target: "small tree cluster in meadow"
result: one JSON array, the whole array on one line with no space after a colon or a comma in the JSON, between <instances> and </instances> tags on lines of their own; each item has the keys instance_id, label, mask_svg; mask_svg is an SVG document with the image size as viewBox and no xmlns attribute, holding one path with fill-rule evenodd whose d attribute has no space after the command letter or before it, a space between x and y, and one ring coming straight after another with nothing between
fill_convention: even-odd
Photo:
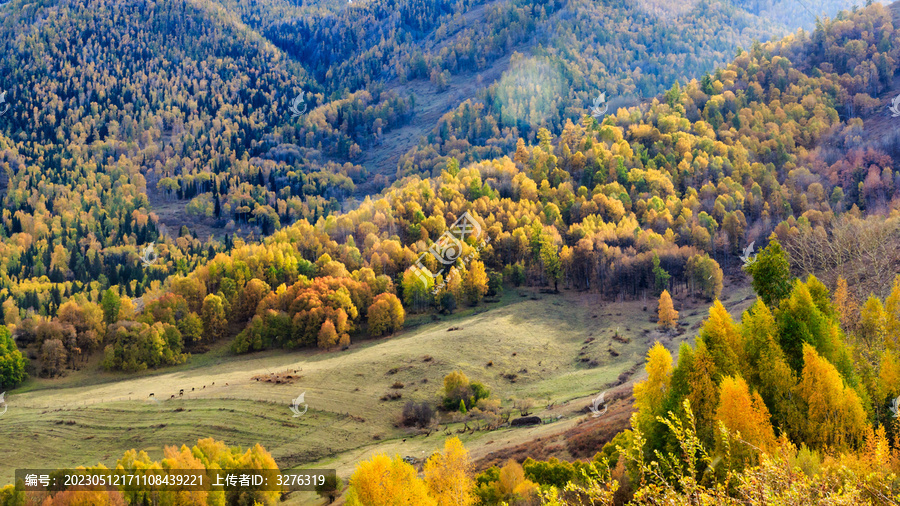
<instances>
[{"instance_id":1,"label":"small tree cluster in meadow","mask_svg":"<svg viewBox=\"0 0 900 506\"><path fill-rule=\"evenodd\" d=\"M473 382L461 371L454 371L445 376L441 392L442 396L442 405L445 410L465 412L475 407L479 400L490 398L490 390L479 382Z\"/></svg>"},{"instance_id":2,"label":"small tree cluster in meadow","mask_svg":"<svg viewBox=\"0 0 900 506\"><path fill-rule=\"evenodd\" d=\"M430 425L436 413L430 403L424 401L422 402L409 401L404 406L401 416L401 423L403 426L410 427L424 428Z\"/></svg>"}]
</instances>

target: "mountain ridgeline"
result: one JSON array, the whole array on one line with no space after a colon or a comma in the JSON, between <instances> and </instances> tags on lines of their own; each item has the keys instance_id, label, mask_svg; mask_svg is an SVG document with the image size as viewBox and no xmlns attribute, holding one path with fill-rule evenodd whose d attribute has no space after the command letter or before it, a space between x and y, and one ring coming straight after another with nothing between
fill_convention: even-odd
<instances>
[{"instance_id":1,"label":"mountain ridgeline","mask_svg":"<svg viewBox=\"0 0 900 506\"><path fill-rule=\"evenodd\" d=\"M800 496L811 502L891 504L897 490L891 472L900 472L900 447L890 403L900 392L900 254L900 180L897 96L900 61L900 4L855 6L797 32L784 18L805 19L806 5L787 2L669 2L373 0L369 2L148 0L15 0L0 6L0 90L10 108L0 116L0 162L6 174L0 230L0 390L15 389L31 376L53 379L87 367L127 375L192 362L268 350L321 349L321 356L353 357L360 342L400 332L411 317L421 322L500 300L504 290L589 294L598 302L658 299L658 343L647 351L646 378L634 385L631 429L620 432L588 462L514 461L473 474L465 446L453 437L423 465L424 480L407 461L377 455L359 464L349 482L347 504L383 504L374 498L386 490L415 504L651 504L663 498L673 503L770 504ZM502 402L484 384L448 370L438 408L446 423L490 420L488 431L500 427ZM221 454L231 467L242 458L275 462L261 446L247 452L203 438L193 450L166 448L165 460L208 466ZM689 298L711 302L709 316L675 355L666 346L682 326L676 306ZM409 401L401 423L430 434L437 429L432 405ZM719 299L736 285L759 297L737 320ZM391 390L380 402L401 399L406 386L390 368ZM122 458L130 465L161 465L133 451ZM0 506L25 499L9 487L0 490ZM447 243L461 219L472 234ZM525 417L534 402L519 400L516 409ZM333 499L342 487L336 482L321 494ZM433 356L415 357L416 363L436 365ZM275 493L257 499L273 505Z\"/></svg>"}]
</instances>

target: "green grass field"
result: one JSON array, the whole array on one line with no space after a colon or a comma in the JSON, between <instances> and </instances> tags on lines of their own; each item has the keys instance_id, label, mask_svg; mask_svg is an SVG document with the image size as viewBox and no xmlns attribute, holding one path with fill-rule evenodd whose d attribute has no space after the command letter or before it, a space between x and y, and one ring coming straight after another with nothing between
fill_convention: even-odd
<instances>
[{"instance_id":1,"label":"green grass field","mask_svg":"<svg viewBox=\"0 0 900 506\"><path fill-rule=\"evenodd\" d=\"M526 429L504 429L460 435L475 456L536 437L561 431L583 418L582 408L632 366L643 362L646 351L661 335L650 320L656 302L601 303L596 295L567 292L554 295L509 289L501 301L435 321L422 315L409 318L414 327L392 337L356 343L347 352L295 352L273 351L238 357L230 356L223 344L181 366L132 376L98 372L96 363L60 379L30 379L20 388L7 394L8 412L0 417L0 483L11 483L16 468L51 468L102 463L110 467L129 448L143 449L158 460L165 445L192 445L198 438L211 437L246 448L258 442L268 449L281 467L335 468L345 479L358 461L379 452L424 456L441 447L446 436L440 431L427 437L396 427L400 411L406 400L436 400L444 375L458 369L489 387L493 395L509 405L511 398L533 398L536 402L535 414L542 416L549 401L556 405L553 415L563 414L558 422ZM679 301L682 319L691 328L706 316L707 302ZM737 314L749 305L748 288L726 291L726 305ZM296 370L300 378L289 385L254 381L256 375ZM309 411L295 418L289 408L292 400L304 391ZM693 339L696 330L688 330L680 336L662 341L675 352L682 339ZM380 400L388 391L403 394L400 400ZM617 328L622 339L612 340ZM398 381L404 388L391 388ZM148 399L152 392L159 402Z\"/></svg>"}]
</instances>

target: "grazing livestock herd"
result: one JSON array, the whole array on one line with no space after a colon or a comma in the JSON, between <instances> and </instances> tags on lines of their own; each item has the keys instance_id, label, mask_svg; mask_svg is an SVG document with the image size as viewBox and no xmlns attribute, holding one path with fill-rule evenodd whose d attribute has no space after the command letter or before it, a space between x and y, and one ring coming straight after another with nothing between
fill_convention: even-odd
<instances>
[{"instance_id":1,"label":"grazing livestock herd","mask_svg":"<svg viewBox=\"0 0 900 506\"><path fill-rule=\"evenodd\" d=\"M183 397L184 395L185 389L181 388L178 393L178 397ZM153 400L157 400L156 399L155 393L150 393L148 397ZM172 394L169 399L175 399L176 395ZM197 389L195 387L191 387L191 392L193 392ZM207 385L203 385L200 389L205 389ZM225 386L230 386L226 381ZM213 381L211 385L216 385Z\"/></svg>"}]
</instances>

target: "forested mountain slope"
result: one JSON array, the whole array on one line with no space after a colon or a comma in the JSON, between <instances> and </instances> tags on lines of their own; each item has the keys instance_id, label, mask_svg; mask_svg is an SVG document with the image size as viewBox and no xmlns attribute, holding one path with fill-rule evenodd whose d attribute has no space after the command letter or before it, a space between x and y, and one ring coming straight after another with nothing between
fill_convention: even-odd
<instances>
[{"instance_id":1,"label":"forested mountain slope","mask_svg":"<svg viewBox=\"0 0 900 506\"><path fill-rule=\"evenodd\" d=\"M181 352L225 336L222 320L242 331L235 341L233 351L242 352L270 347L333 346L363 332L372 321L371 307L376 307L377 320L391 314L476 303L506 283L572 287L630 299L679 287L714 298L721 288L723 269L736 268L738 254L751 242L763 242L773 231L784 237L812 227L828 227L840 213L880 212L894 199L897 176L890 157L869 148L864 155L873 161L868 167L856 164L857 150L825 156L819 144L825 139L846 138L854 133L854 122L840 119L883 107L874 95L890 83L898 62L897 32L890 11L878 4L821 25L813 34L802 34L742 51L731 64L700 80L674 86L645 106L620 109L599 121L585 114L578 123L565 121L558 136L540 128L535 145L519 138L511 155L462 166L452 157L437 178L405 178L376 199L368 199L351 211L283 227L261 243L233 243L229 252L192 269L186 263L215 252L195 248L193 256L138 269L146 277L161 268L178 269L183 273L145 296L146 310L138 313L119 297L132 297L135 286L115 287L102 295L103 321L75 324L75 314L98 315L102 284L93 285L90 297L70 300L65 318L42 323L39 318L25 318L18 331L21 344L38 347L72 323L86 345L77 352L107 347L109 368L136 369L184 360ZM440 270L436 257L425 253L466 210L477 220L487 242L480 246L474 239L462 249L475 260L456 267L458 275L437 277L435 294L408 268L418 260L433 273ZM23 284L12 285L3 312L9 323L18 323L29 306L52 312L68 293L51 279L46 290L22 291ZM152 358L124 344L128 339L148 339L163 335L170 351ZM484 126L475 106L465 105L454 122L454 128L473 132ZM60 245L44 264L65 276L73 257ZM394 318L367 329L374 334L392 330L402 318ZM29 240L31 232L24 230L15 234L17 241ZM188 249L197 243L184 236L177 241Z\"/></svg>"},{"instance_id":2,"label":"forested mountain slope","mask_svg":"<svg viewBox=\"0 0 900 506\"><path fill-rule=\"evenodd\" d=\"M738 323L715 301L693 345L680 349L677 362L661 345L648 352L647 379L636 387L633 426L594 460L617 467L592 485L639 476L646 496L680 497L689 486L712 503L755 492L754 483L790 485L855 504L870 496L893 495L891 477L875 473L882 461L899 470L900 452L887 403L898 391L900 302L897 258L872 255L896 243L900 179L890 113L900 59L900 31L896 6L870 5L773 42L751 44L709 75L641 88L637 67L617 75L608 94L651 94L638 104L591 115L596 81L577 70L582 51L568 55L548 44L512 56L501 80L447 114L401 165L399 181L337 213L336 181L348 195L368 172L349 160L361 153L370 114L404 121L415 101L393 90L375 96L361 87L363 63L378 75L385 54L402 62L403 50L386 46L331 75L312 63L330 35L295 20L241 17L222 7L182 3L133 6L157 16L177 16L171 27L228 19L204 32L213 41L228 35L234 45L188 41L218 56L213 59L175 47L154 61L161 74L143 74L134 57L164 40L123 29L110 66L129 78L126 84L99 66L90 84L65 63L22 56L38 45L79 62L98 59L105 33L83 33L97 43L74 47L40 26L75 29L78 16L42 9L28 36L18 34L16 68L45 69L37 86L18 74L29 108L17 104L1 121L30 122L29 110L58 126L5 129L3 156L11 176L3 218L2 311L12 331L3 346L23 349L32 373L51 377L82 366L102 349L105 370L132 372L181 363L225 339L235 354L271 349L319 348L330 351L402 329L407 315L476 306L510 286L582 290L610 299L667 298L671 292L717 299L726 274L748 275L759 299ZM161 246L165 254L156 264L139 262L136 252L159 235L144 188L152 173L174 198L191 199L191 208L265 228L265 239L202 244L187 229ZM448 270L432 252L446 249L441 238L465 215L478 230L453 253L463 259ZM305 115L288 122L291 95L266 102L274 84L315 92ZM689 457L664 470L635 462L655 450ZM521 19L546 21L572 7L547 3ZM423 53L432 86L465 74L431 66ZM501 489L499 468L480 477L479 494ZM114 20L132 4L91 4ZM850 263L839 244L873 245ZM732 448L718 421L753 444ZM313 15L355 21L338 9L322 7ZM289 46L293 31L303 31L315 44ZM181 62L184 75L161 69L168 59ZM678 317L660 304L660 327ZM131 88L151 90L138 108ZM410 39L429 40L429 20ZM764 251L748 259L748 245L768 243ZM471 4L472 12L489 17L491 5ZM105 99L116 107L100 108L81 96ZM767 489L759 504L788 491ZM825 273L821 278L792 279L794 274ZM211 83L231 92L203 93ZM235 200L235 186L252 197ZM649 39L637 31L634 48ZM71 85L49 80L59 72ZM188 37L178 28L166 36ZM207 120L219 135L203 130Z\"/></svg>"},{"instance_id":3,"label":"forested mountain slope","mask_svg":"<svg viewBox=\"0 0 900 506\"><path fill-rule=\"evenodd\" d=\"M312 220L341 208L340 201L373 175L365 167L365 148L415 115L415 96L403 90L404 82L426 78L438 91L469 71L483 70L515 49L523 49L500 80L483 91L482 124L460 131L451 116L443 119L425 143L402 159L402 174L438 171L452 154L464 162L507 153L520 135L531 140L541 125L558 134L565 118L577 118L598 91L606 91L616 104L657 93L671 82L723 63L737 45L767 36L761 19L714 1L671 16L647 17L653 6L601 6L593 2L535 3L364 2L359 4L264 2L98 2L8 2L0 31L0 73L11 110L0 119L3 162L8 176L3 235L19 239L6 242L2 259L21 306L53 312L64 297L94 280L93 296L110 285L123 285L131 296L140 296L149 283L177 270L186 273L221 245L206 246L187 236L179 243L159 238L157 210L171 209L170 201L181 202L190 217L230 233L247 225L263 235L300 218ZM158 252L169 262L144 273L136 257L152 241L167 243ZM291 100L306 92L300 118L290 114ZM395 175L390 169L365 187L376 190ZM185 221L183 212L170 217L165 221L176 229ZM452 115L467 114L465 104Z\"/></svg>"},{"instance_id":4,"label":"forested mountain slope","mask_svg":"<svg viewBox=\"0 0 900 506\"><path fill-rule=\"evenodd\" d=\"M726 62L736 47L771 35L763 20L726 4L709 2L667 13L652 5L601 5L594 2L326 2L135 2L90 1L12 2L5 4L0 36L2 86L11 109L0 120L1 157L9 177L2 230L6 240L3 261L21 306L52 312L66 294L84 291L83 285L95 280L92 297L110 285L124 285L129 295L140 296L148 284L178 270L184 274L215 250L229 247L229 242L205 245L179 231L181 242L159 238L159 211L172 229L197 221L230 234L242 228L266 235L303 217L313 221L342 207L340 203L366 181L365 191L378 190L398 173L437 174L452 154L464 163L510 153L518 136L533 140L540 126L559 134L566 118L577 119L601 90L607 93L613 107L656 94L676 80ZM397 151L388 160L401 160L398 168L367 158L366 149L415 116L415 94L404 88L422 81L440 96L441 108L455 110L437 124L415 123L428 140L404 157ZM487 71L502 58L508 68L496 83L485 82L475 97L441 94L474 71ZM151 241L164 242L158 252L165 261L148 273L139 267L138 256ZM461 128L458 118L474 106L482 122ZM289 106L301 91L303 115L293 115ZM42 300L20 300L30 292L41 293ZM48 307L46 293L60 291ZM187 211L171 216L173 205ZM475 105L455 106L470 97Z\"/></svg>"}]
</instances>

